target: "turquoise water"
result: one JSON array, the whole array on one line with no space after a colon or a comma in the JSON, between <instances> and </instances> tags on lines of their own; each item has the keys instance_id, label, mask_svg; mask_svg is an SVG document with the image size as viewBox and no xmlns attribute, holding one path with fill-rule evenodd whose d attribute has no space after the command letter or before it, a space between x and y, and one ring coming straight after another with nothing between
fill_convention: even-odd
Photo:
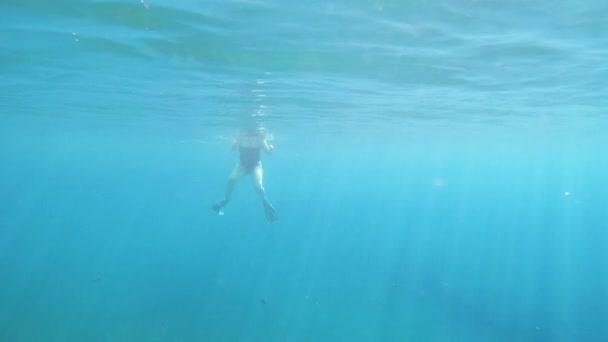
<instances>
[{"instance_id":1,"label":"turquoise water","mask_svg":"<svg viewBox=\"0 0 608 342\"><path fill-rule=\"evenodd\" d=\"M170 1L2 0L0 12L0 341L605 341L608 337L608 234L607 230L608 118L608 5L601 1L382 1L302 2L247 0ZM224 216L216 216L209 207L223 196L224 184L238 157L230 151L230 139L239 127L265 125L274 137L275 154L263 157L267 195L276 208L280 221L269 226L248 178L240 182Z\"/></svg>"}]
</instances>

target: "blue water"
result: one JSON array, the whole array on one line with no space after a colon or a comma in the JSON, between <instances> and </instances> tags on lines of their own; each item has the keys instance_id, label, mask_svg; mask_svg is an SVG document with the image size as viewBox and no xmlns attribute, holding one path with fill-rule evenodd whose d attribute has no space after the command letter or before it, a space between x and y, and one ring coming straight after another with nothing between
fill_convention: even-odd
<instances>
[{"instance_id":1,"label":"blue water","mask_svg":"<svg viewBox=\"0 0 608 342\"><path fill-rule=\"evenodd\" d=\"M608 341L608 222L608 157L605 151L608 146L608 4L603 1L464 1L372 1L186 0L180 1L2 0L0 8L0 341ZM263 157L267 195L278 211L279 222L269 225L249 179L241 180L224 216L216 216L209 207L223 196L225 180L238 159L230 150L230 140L239 128L262 125L272 132L275 154Z\"/></svg>"}]
</instances>

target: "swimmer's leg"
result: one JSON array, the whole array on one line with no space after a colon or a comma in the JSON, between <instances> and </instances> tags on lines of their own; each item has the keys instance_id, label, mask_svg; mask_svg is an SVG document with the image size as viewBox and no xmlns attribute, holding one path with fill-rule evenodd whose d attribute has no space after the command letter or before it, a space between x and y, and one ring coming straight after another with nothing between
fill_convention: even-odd
<instances>
[{"instance_id":1,"label":"swimmer's leg","mask_svg":"<svg viewBox=\"0 0 608 342\"><path fill-rule=\"evenodd\" d=\"M265 195L265 191L263 185L263 168L261 162L260 162L253 171L252 174L255 189L262 201L267 219L271 224L279 219L272 205L267 200Z\"/></svg>"},{"instance_id":2,"label":"swimmer's leg","mask_svg":"<svg viewBox=\"0 0 608 342\"><path fill-rule=\"evenodd\" d=\"M263 185L263 168L261 162L254 168L252 172L252 176L254 187L263 202L266 198L265 197L265 191Z\"/></svg>"},{"instance_id":3,"label":"swimmer's leg","mask_svg":"<svg viewBox=\"0 0 608 342\"><path fill-rule=\"evenodd\" d=\"M222 208L227 205L230 200L232 194L234 190L235 186L239 178L244 174L244 170L240 163L235 166L226 183L225 196L224 200L220 201L213 205L212 209L218 214L222 214Z\"/></svg>"}]
</instances>

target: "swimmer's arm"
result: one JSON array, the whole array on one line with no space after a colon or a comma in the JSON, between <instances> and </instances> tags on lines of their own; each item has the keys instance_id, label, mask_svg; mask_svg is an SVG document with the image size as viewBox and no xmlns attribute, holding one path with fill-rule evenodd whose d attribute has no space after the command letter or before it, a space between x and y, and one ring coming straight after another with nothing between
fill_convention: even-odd
<instances>
[{"instance_id":1,"label":"swimmer's arm","mask_svg":"<svg viewBox=\"0 0 608 342\"><path fill-rule=\"evenodd\" d=\"M232 144L231 149L234 151L238 149L239 144L238 140L234 140Z\"/></svg>"},{"instance_id":2,"label":"swimmer's arm","mask_svg":"<svg viewBox=\"0 0 608 342\"><path fill-rule=\"evenodd\" d=\"M271 143L270 145L265 139L263 142L263 147L266 152L271 153L274 151L274 147Z\"/></svg>"}]
</instances>

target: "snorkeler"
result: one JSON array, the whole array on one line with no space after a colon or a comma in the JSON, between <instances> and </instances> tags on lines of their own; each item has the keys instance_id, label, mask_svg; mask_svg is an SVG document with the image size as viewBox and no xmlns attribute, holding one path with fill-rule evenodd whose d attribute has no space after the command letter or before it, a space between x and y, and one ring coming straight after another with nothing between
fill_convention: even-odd
<instances>
[{"instance_id":1,"label":"snorkeler","mask_svg":"<svg viewBox=\"0 0 608 342\"><path fill-rule=\"evenodd\" d=\"M235 186L239 178L245 175L251 175L254 182L254 186L260 197L264 208L267 220L272 223L278 220L277 215L273 207L266 198L263 183L263 169L260 157L260 151L263 150L269 153L273 152L274 146L269 144L264 129L254 129L242 130L231 147L234 151L238 149L240 156L239 161L229 177L226 186L225 199L216 203L212 208L217 213L221 215L223 214L222 208L227 205L230 199Z\"/></svg>"}]
</instances>

